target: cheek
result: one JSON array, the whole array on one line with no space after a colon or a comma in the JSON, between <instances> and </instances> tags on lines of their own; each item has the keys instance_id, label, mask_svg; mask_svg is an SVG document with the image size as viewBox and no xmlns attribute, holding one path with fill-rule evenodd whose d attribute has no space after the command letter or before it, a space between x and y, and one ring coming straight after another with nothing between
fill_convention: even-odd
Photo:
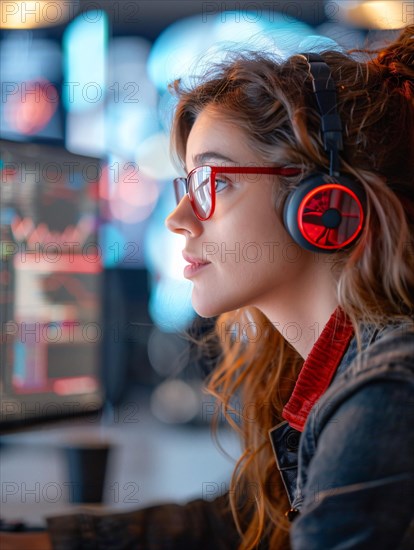
<instances>
[{"instance_id":1,"label":"cheek","mask_svg":"<svg viewBox=\"0 0 414 550\"><path fill-rule=\"evenodd\" d=\"M270 188L256 194L250 193L230 206L226 205L222 209L218 203L215 214L210 224L206 225L202 245L204 258L215 262L232 263L240 263L244 260L248 263L273 258L278 250L289 245L292 241L277 214L272 203Z\"/></svg>"},{"instance_id":2,"label":"cheek","mask_svg":"<svg viewBox=\"0 0 414 550\"><path fill-rule=\"evenodd\" d=\"M208 242L203 243L206 258L214 262L216 276L223 282L227 281L235 287L248 285L257 283L258 278L263 279L267 272L270 278L274 270L284 270L284 258L287 254L292 257L296 252L291 249L296 246L290 239L283 227L274 215L266 219L262 218L253 223L245 222L241 224L235 222L227 224L220 233L218 238L211 237Z\"/></svg>"},{"instance_id":3,"label":"cheek","mask_svg":"<svg viewBox=\"0 0 414 550\"><path fill-rule=\"evenodd\" d=\"M225 231L220 234L224 237L221 240L221 248L227 248L230 252L233 250L239 252L239 259L244 259L247 263L272 258L280 252L282 248L288 246L293 242L286 230L274 211L264 207L263 212L253 213L250 211L237 219L231 220ZM228 253L227 256L232 257Z\"/></svg>"}]
</instances>

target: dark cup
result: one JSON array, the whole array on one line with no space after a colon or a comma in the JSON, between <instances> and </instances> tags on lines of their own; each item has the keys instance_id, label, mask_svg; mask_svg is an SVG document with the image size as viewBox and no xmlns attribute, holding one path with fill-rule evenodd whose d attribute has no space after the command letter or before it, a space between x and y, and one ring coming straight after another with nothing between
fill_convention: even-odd
<instances>
[{"instance_id":1,"label":"dark cup","mask_svg":"<svg viewBox=\"0 0 414 550\"><path fill-rule=\"evenodd\" d=\"M106 443L84 443L80 444L75 444L65 447L65 452L68 469L69 479L69 498L71 503L102 503L104 490L108 459L111 449L111 445Z\"/></svg>"}]
</instances>

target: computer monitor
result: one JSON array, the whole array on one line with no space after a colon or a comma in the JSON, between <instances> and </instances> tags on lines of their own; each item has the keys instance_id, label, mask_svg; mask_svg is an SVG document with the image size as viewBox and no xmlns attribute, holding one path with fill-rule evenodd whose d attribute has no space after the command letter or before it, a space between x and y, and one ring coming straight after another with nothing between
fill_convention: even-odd
<instances>
[{"instance_id":1,"label":"computer monitor","mask_svg":"<svg viewBox=\"0 0 414 550\"><path fill-rule=\"evenodd\" d=\"M102 252L98 241L99 207L99 186L102 170L101 159L71 154L62 147L0 140L0 362L0 428L2 432L18 429L37 422L92 413L102 409L104 394L101 375L101 352L103 336L102 311Z\"/></svg>"}]
</instances>

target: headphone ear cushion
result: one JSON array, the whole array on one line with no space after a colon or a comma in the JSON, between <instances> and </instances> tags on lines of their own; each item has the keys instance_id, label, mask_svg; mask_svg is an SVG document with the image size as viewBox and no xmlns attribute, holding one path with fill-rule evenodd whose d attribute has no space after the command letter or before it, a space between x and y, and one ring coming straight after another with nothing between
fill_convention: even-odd
<instances>
[{"instance_id":1,"label":"headphone ear cushion","mask_svg":"<svg viewBox=\"0 0 414 550\"><path fill-rule=\"evenodd\" d=\"M285 227L292 239L304 249L314 252L334 252L351 245L357 238L361 232L365 216L365 195L361 186L355 181L343 176L335 178L319 173L315 173L304 179L298 187L290 193L285 203L283 215Z\"/></svg>"}]
</instances>

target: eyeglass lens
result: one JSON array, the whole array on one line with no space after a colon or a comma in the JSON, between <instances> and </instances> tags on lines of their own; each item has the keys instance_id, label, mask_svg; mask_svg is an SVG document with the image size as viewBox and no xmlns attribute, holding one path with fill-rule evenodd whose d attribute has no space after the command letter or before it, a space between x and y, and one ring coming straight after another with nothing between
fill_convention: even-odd
<instances>
[{"instance_id":1,"label":"eyeglass lens","mask_svg":"<svg viewBox=\"0 0 414 550\"><path fill-rule=\"evenodd\" d=\"M207 218L210 212L212 204L211 189L211 168L208 166L202 166L191 174L189 182L189 193L194 202L194 205L200 217Z\"/></svg>"},{"instance_id":2,"label":"eyeglass lens","mask_svg":"<svg viewBox=\"0 0 414 550\"><path fill-rule=\"evenodd\" d=\"M212 207L211 184L211 175L212 171L209 166L201 166L190 173L188 180L188 193L193 207L200 218L208 218ZM174 179L174 188L176 201L177 205L187 193L187 183L186 178L181 178Z\"/></svg>"}]
</instances>

